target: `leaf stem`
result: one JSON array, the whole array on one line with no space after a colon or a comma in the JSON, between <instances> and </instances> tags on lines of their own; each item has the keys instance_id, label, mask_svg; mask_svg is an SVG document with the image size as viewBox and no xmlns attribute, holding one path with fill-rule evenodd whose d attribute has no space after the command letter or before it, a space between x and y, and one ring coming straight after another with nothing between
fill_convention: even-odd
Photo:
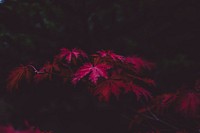
<instances>
[{"instance_id":1,"label":"leaf stem","mask_svg":"<svg viewBox=\"0 0 200 133\"><path fill-rule=\"evenodd\" d=\"M41 72L36 69L33 65L26 65L32 68L36 74L44 74L46 72Z\"/></svg>"}]
</instances>

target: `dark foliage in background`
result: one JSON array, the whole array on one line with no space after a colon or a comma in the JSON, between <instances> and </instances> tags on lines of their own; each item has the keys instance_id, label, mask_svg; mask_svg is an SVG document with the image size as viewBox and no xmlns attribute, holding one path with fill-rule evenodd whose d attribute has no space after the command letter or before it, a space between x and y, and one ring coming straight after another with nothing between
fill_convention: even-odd
<instances>
[{"instance_id":1,"label":"dark foliage in background","mask_svg":"<svg viewBox=\"0 0 200 133\"><path fill-rule=\"evenodd\" d=\"M199 69L200 67L199 59L200 55L198 46L200 42L199 33L200 26L199 25L200 20L198 0L188 1L190 0L165 0L161 1L155 0L79 0L45 0L41 1L25 0L6 0L0 4L0 93L0 101L1 105L0 110L5 110L1 107L6 107L6 112L5 118L1 117L2 121L11 120L20 125L20 121L23 117L27 117L31 114L40 118L37 122L33 120L33 123L49 127L53 124L55 128L62 130L64 123L73 123L80 126L80 130L89 130L95 132L101 131L95 129L102 129L102 132L125 132L127 125L130 121L120 116L122 106L130 106L125 99L126 105L121 104L115 101L111 102L112 106L95 101L88 93L83 90L75 90L68 93L64 86L55 86L60 83L44 83L41 87L37 88L24 85L21 91L15 94L6 94L5 89L6 79L11 69L22 64L35 64L39 68L45 62L53 59L52 55L56 55L61 47L73 48L74 47L80 48L89 53L94 53L94 51L104 49L110 49L120 54L125 55L135 54L157 63L156 70L150 73L156 81L158 90L154 93L159 93L168 92L166 93L176 92L176 89L183 87L194 88L196 80L200 77ZM30 110L33 105L39 108L46 108L43 110L45 115L39 116ZM29 114L21 113L22 117L14 113L20 114L17 108L20 108ZM76 133L79 129L72 126L67 127ZM96 127L92 130L90 124L95 121ZM60 91L55 91L54 88L61 88ZM58 101L57 97L61 97L62 100ZM116 128L108 125L112 123ZM88 125L82 123L87 123L85 120L88 120ZM8 103L4 103L6 99ZM90 113L91 117L87 117ZM103 123L102 128L99 127ZM126 114L130 111L129 109Z\"/></svg>"}]
</instances>

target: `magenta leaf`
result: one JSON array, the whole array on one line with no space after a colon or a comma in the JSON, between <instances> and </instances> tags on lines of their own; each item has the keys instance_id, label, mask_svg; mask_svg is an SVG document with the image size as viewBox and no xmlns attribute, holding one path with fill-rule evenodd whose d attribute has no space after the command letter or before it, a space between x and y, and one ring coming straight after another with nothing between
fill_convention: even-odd
<instances>
[{"instance_id":1,"label":"magenta leaf","mask_svg":"<svg viewBox=\"0 0 200 133\"><path fill-rule=\"evenodd\" d=\"M82 57L87 58L87 54L80 49L77 49L75 48L70 51L70 50L66 48L62 48L60 53L59 56L60 59L64 59L63 58L69 63L71 62L73 58L75 59L79 59L77 58Z\"/></svg>"},{"instance_id":2,"label":"magenta leaf","mask_svg":"<svg viewBox=\"0 0 200 133\"><path fill-rule=\"evenodd\" d=\"M24 79L30 82L33 77L33 73L32 69L27 66L24 66L22 65L18 67L14 69L13 69L9 75L8 79L6 80L8 81L7 85L7 89L11 91L15 88L16 89L20 88L19 87L20 82Z\"/></svg>"},{"instance_id":3,"label":"magenta leaf","mask_svg":"<svg viewBox=\"0 0 200 133\"><path fill-rule=\"evenodd\" d=\"M111 79L106 79L108 80L104 81L98 85L96 90L95 91L94 95L98 95L100 100L102 100L108 102L110 98L110 97L113 93L115 97L116 96L118 99L118 95L119 97L121 91L120 90L120 89L125 87L125 85L123 81L119 80Z\"/></svg>"},{"instance_id":4,"label":"magenta leaf","mask_svg":"<svg viewBox=\"0 0 200 133\"><path fill-rule=\"evenodd\" d=\"M118 60L123 62L125 58L122 56L117 54L110 50L104 51L106 50L100 50L102 51L97 51L97 53L99 53L101 57L110 57L112 60L117 61Z\"/></svg>"},{"instance_id":5,"label":"magenta leaf","mask_svg":"<svg viewBox=\"0 0 200 133\"><path fill-rule=\"evenodd\" d=\"M126 60L127 63L134 65L135 70L136 72L140 72L142 69L146 69L150 70L155 67L155 64L142 59L143 58L135 57L137 56L133 56L131 57L127 57Z\"/></svg>"},{"instance_id":6,"label":"magenta leaf","mask_svg":"<svg viewBox=\"0 0 200 133\"><path fill-rule=\"evenodd\" d=\"M92 83L96 84L99 77L108 78L107 76L107 72L106 71L111 68L111 66L106 64L98 64L94 65L90 63L86 63L81 67L80 67L74 75L74 77L72 81L72 83L76 84L78 81L87 75L89 75L89 79Z\"/></svg>"},{"instance_id":7,"label":"magenta leaf","mask_svg":"<svg viewBox=\"0 0 200 133\"><path fill-rule=\"evenodd\" d=\"M147 100L148 100L152 97L150 92L143 88L143 87L136 85L132 82L131 82L128 84L127 85L125 89L126 92L130 92L129 91L133 92L136 96L137 100L138 100L142 97L143 97Z\"/></svg>"}]
</instances>

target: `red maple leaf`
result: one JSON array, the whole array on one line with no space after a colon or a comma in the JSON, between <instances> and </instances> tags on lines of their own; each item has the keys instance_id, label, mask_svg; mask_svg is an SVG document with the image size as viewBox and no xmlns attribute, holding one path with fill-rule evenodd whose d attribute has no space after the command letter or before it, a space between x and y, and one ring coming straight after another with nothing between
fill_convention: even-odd
<instances>
[{"instance_id":1,"label":"red maple leaf","mask_svg":"<svg viewBox=\"0 0 200 133\"><path fill-rule=\"evenodd\" d=\"M129 73L126 73L125 75L130 78L133 79L141 81L147 84L148 85L152 86L156 86L156 84L154 80L147 78L143 78L139 76L133 75Z\"/></svg>"},{"instance_id":2,"label":"red maple leaf","mask_svg":"<svg viewBox=\"0 0 200 133\"><path fill-rule=\"evenodd\" d=\"M131 91L132 92L136 95L137 100L138 100L142 97L143 97L147 100L150 100L148 99L152 97L150 92L145 89L142 87L137 85L132 82L131 82L127 84L125 88L126 93L127 92Z\"/></svg>"},{"instance_id":3,"label":"red maple leaf","mask_svg":"<svg viewBox=\"0 0 200 133\"><path fill-rule=\"evenodd\" d=\"M117 54L110 50L105 51L107 50L100 50L102 51L97 51L97 53L99 53L101 57L108 57L115 61L117 61L118 60L123 62L125 58L122 56Z\"/></svg>"},{"instance_id":4,"label":"red maple leaf","mask_svg":"<svg viewBox=\"0 0 200 133\"><path fill-rule=\"evenodd\" d=\"M131 56L133 57L127 57L126 60L127 63L134 65L135 70L136 72L140 72L141 70L145 68L146 69L150 70L155 67L155 64L142 59L143 58L140 58L136 56Z\"/></svg>"},{"instance_id":5,"label":"red maple leaf","mask_svg":"<svg viewBox=\"0 0 200 133\"><path fill-rule=\"evenodd\" d=\"M185 114L192 116L196 115L198 113L200 104L200 94L192 92L187 92L187 93L183 95L180 99L180 105L178 106L178 110L184 113Z\"/></svg>"},{"instance_id":6,"label":"red maple leaf","mask_svg":"<svg viewBox=\"0 0 200 133\"><path fill-rule=\"evenodd\" d=\"M77 49L75 48L70 51L70 50L66 48L62 48L60 54L57 56L61 59L63 59L64 58L69 64L73 59L77 59L81 56L85 58L87 58L87 54L81 50L79 49Z\"/></svg>"},{"instance_id":7,"label":"red maple leaf","mask_svg":"<svg viewBox=\"0 0 200 133\"><path fill-rule=\"evenodd\" d=\"M150 92L149 92L143 88L137 85L136 85L132 82L127 83L127 78L124 77L121 73L121 71L114 71L111 76L107 79L98 84L97 83L96 89L94 94L99 96L100 101L101 100L108 101L110 97L112 94L117 97L118 97L121 91L121 89L124 89L125 91L125 93L132 92L136 95L138 101L141 97L145 97L146 101L147 100L152 97L151 96Z\"/></svg>"},{"instance_id":8,"label":"red maple leaf","mask_svg":"<svg viewBox=\"0 0 200 133\"><path fill-rule=\"evenodd\" d=\"M111 66L106 64L98 64L94 65L90 63L86 63L81 67L80 67L74 75L74 77L72 81L72 83L76 84L78 81L87 75L89 75L89 79L92 83L96 84L99 77L101 77L108 78L107 73L106 71L111 68Z\"/></svg>"},{"instance_id":9,"label":"red maple leaf","mask_svg":"<svg viewBox=\"0 0 200 133\"><path fill-rule=\"evenodd\" d=\"M98 85L97 86L96 91L95 89L94 95L98 95L100 100L103 100L107 102L109 101L110 97L112 94L117 97L118 97L121 91L120 90L120 89L125 87L126 86L124 82L123 81L116 79L112 79L112 78L110 79L106 79L108 80L104 81Z\"/></svg>"},{"instance_id":10,"label":"red maple leaf","mask_svg":"<svg viewBox=\"0 0 200 133\"><path fill-rule=\"evenodd\" d=\"M16 67L18 68L13 69L9 75L8 79L6 80L8 81L7 84L7 89L11 91L11 90L15 88L17 89L19 87L19 83L24 79L29 82L31 81L33 74L33 72L31 68L30 67L21 65L22 66Z\"/></svg>"}]
</instances>

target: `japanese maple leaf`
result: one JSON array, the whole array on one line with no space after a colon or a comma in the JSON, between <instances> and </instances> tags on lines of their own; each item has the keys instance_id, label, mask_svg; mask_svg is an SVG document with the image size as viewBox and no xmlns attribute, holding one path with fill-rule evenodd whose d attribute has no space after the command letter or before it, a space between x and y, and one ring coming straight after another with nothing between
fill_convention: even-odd
<instances>
[{"instance_id":1,"label":"japanese maple leaf","mask_svg":"<svg viewBox=\"0 0 200 133\"><path fill-rule=\"evenodd\" d=\"M135 56L131 56L133 57L128 57L126 58L126 62L131 64L135 66L134 67L136 71L136 72L140 72L143 68L151 70L154 66L155 68L155 64L152 63L142 59L143 58L140 58Z\"/></svg>"},{"instance_id":2,"label":"japanese maple leaf","mask_svg":"<svg viewBox=\"0 0 200 133\"><path fill-rule=\"evenodd\" d=\"M121 91L120 90L120 89L125 87L125 83L123 81L116 79L108 79L104 81L98 85L97 86L96 91L95 89L94 95L98 95L100 100L103 100L107 102L109 101L110 97L112 94L117 97L118 97Z\"/></svg>"},{"instance_id":3,"label":"japanese maple leaf","mask_svg":"<svg viewBox=\"0 0 200 133\"><path fill-rule=\"evenodd\" d=\"M59 71L60 69L58 65L53 63L48 62L43 66L45 67L43 67L38 71L40 72L36 74L35 77L34 76L36 82L42 81L42 80L46 79L50 79L51 80L52 79L52 75L55 71Z\"/></svg>"},{"instance_id":4,"label":"japanese maple leaf","mask_svg":"<svg viewBox=\"0 0 200 133\"><path fill-rule=\"evenodd\" d=\"M62 60L64 58L69 64L71 62L73 58L77 59L81 56L85 58L87 58L87 54L81 50L79 49L77 49L75 48L70 51L70 50L66 48L62 48L60 53L59 56Z\"/></svg>"},{"instance_id":5,"label":"japanese maple leaf","mask_svg":"<svg viewBox=\"0 0 200 133\"><path fill-rule=\"evenodd\" d=\"M184 113L185 114L190 115L194 115L198 113L200 104L200 94L192 92L189 92L187 93L181 97L180 103L180 107L179 105L178 110Z\"/></svg>"},{"instance_id":6,"label":"japanese maple leaf","mask_svg":"<svg viewBox=\"0 0 200 133\"><path fill-rule=\"evenodd\" d=\"M150 92L143 88L143 87L136 85L132 82L131 82L127 84L125 90L127 92L131 91L132 92L136 95L137 100L138 100L142 97L145 97L146 101L147 100L152 97Z\"/></svg>"},{"instance_id":7,"label":"japanese maple leaf","mask_svg":"<svg viewBox=\"0 0 200 133\"><path fill-rule=\"evenodd\" d=\"M78 81L87 75L89 75L89 79L92 83L96 84L99 77L108 78L107 73L106 71L111 68L111 66L106 64L98 64L94 65L90 63L86 63L81 67L80 67L74 75L74 77L72 81L72 83L76 84Z\"/></svg>"},{"instance_id":8,"label":"japanese maple leaf","mask_svg":"<svg viewBox=\"0 0 200 133\"><path fill-rule=\"evenodd\" d=\"M143 78L139 76L134 75L127 73L126 75L131 78L141 81L147 84L148 85L152 86L156 86L156 84L154 80L147 78Z\"/></svg>"},{"instance_id":9,"label":"japanese maple leaf","mask_svg":"<svg viewBox=\"0 0 200 133\"><path fill-rule=\"evenodd\" d=\"M110 50L104 51L106 50L100 50L102 51L97 51L97 53L99 53L101 57L110 57L112 60L117 61L118 60L123 62L125 58L122 56L117 54Z\"/></svg>"},{"instance_id":10,"label":"japanese maple leaf","mask_svg":"<svg viewBox=\"0 0 200 133\"><path fill-rule=\"evenodd\" d=\"M24 79L29 82L31 81L33 75L32 72L33 72L32 69L27 66L24 66L22 65L18 67L11 71L7 80L8 81L7 84L7 89L10 90L14 89L15 88L17 89L19 87L19 83Z\"/></svg>"}]
</instances>

